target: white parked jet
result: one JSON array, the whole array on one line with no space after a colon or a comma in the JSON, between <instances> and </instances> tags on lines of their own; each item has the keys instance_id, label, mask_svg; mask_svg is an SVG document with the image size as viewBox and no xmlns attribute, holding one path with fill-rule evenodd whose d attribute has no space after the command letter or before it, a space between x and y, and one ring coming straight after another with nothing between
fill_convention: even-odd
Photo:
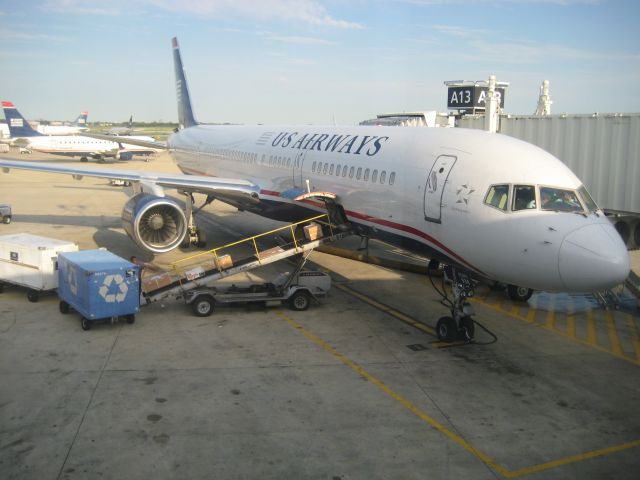
<instances>
[{"instance_id":1,"label":"white parked jet","mask_svg":"<svg viewBox=\"0 0 640 480\"><path fill-rule=\"evenodd\" d=\"M380 127L201 125L195 122L177 41L173 38L173 46L180 129L168 139L168 146L184 175L81 168L0 160L0 167L25 169L130 180L138 193L126 203L122 216L125 230L138 245L154 252L166 252L181 244L189 229L188 214L172 199L164 195L165 188L188 193L198 192L245 210L274 219L296 221L327 208L324 200L343 216L355 231L422 254L454 267L454 298L451 317L444 317L437 323L440 338L450 339L453 331L472 333L473 323L467 315L464 298L472 293L469 276L486 278L506 284L544 290L578 292L607 289L624 281L630 270L629 256L621 238L578 179L561 161L539 148L508 136L464 129L448 129Z\"/></svg>"},{"instance_id":2,"label":"white parked jet","mask_svg":"<svg viewBox=\"0 0 640 480\"><path fill-rule=\"evenodd\" d=\"M90 157L102 162L106 158L114 158L118 160L130 160L134 154L148 155L162 150L165 146L149 144L143 147L126 143L121 138L110 140L99 139L83 135L45 135L33 129L11 102L3 101L2 105L9 130L13 141L32 150L48 153L67 156L79 156L82 162L86 162Z\"/></svg>"},{"instance_id":3,"label":"white parked jet","mask_svg":"<svg viewBox=\"0 0 640 480\"><path fill-rule=\"evenodd\" d=\"M87 124L88 112L82 112L71 125L37 125L37 131L45 135L74 135L88 130Z\"/></svg>"}]
</instances>

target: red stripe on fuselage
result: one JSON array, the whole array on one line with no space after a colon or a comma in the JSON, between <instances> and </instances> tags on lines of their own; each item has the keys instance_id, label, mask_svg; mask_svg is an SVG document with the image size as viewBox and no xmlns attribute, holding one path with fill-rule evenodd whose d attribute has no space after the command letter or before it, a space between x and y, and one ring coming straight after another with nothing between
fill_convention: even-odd
<instances>
[{"instance_id":1,"label":"red stripe on fuselage","mask_svg":"<svg viewBox=\"0 0 640 480\"><path fill-rule=\"evenodd\" d=\"M349 210L345 210L345 214L350 217L376 224L395 230L403 232L423 239L448 255L454 258L476 272L484 276L483 272L472 265L439 241L427 234L413 227L370 216L365 214ZM261 189L259 194L276 197L288 203L288 199L283 199L280 192ZM322 208L325 206L321 203L307 199L296 203L305 203L313 206L317 208ZM196 175L212 176L188 168L180 167L183 172L189 171Z\"/></svg>"}]
</instances>

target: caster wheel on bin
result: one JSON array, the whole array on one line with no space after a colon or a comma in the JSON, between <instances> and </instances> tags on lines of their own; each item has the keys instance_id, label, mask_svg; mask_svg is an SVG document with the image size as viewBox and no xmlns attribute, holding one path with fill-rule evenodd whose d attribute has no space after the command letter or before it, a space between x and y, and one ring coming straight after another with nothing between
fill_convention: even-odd
<instances>
[{"instance_id":1,"label":"caster wheel on bin","mask_svg":"<svg viewBox=\"0 0 640 480\"><path fill-rule=\"evenodd\" d=\"M130 314L125 316L127 324L133 324L135 321L135 316L134 314Z\"/></svg>"},{"instance_id":2,"label":"caster wheel on bin","mask_svg":"<svg viewBox=\"0 0 640 480\"><path fill-rule=\"evenodd\" d=\"M66 301L62 300L59 303L59 311L63 314L68 314L69 312L70 307L68 303Z\"/></svg>"},{"instance_id":3,"label":"caster wheel on bin","mask_svg":"<svg viewBox=\"0 0 640 480\"><path fill-rule=\"evenodd\" d=\"M87 318L83 317L81 319L81 325L82 329L86 331L91 329L91 323Z\"/></svg>"},{"instance_id":4,"label":"caster wheel on bin","mask_svg":"<svg viewBox=\"0 0 640 480\"><path fill-rule=\"evenodd\" d=\"M39 294L37 291L31 290L27 292L27 297L30 302L38 302L39 298Z\"/></svg>"}]
</instances>

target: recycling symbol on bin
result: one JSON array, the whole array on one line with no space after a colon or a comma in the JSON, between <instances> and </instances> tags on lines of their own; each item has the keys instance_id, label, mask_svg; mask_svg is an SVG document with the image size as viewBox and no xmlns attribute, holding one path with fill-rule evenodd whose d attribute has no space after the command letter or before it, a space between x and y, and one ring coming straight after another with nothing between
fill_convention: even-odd
<instances>
[{"instance_id":1,"label":"recycling symbol on bin","mask_svg":"<svg viewBox=\"0 0 640 480\"><path fill-rule=\"evenodd\" d=\"M124 301L127 295L128 290L128 286L121 274L110 274L105 277L102 285L99 289L99 295L108 303L120 303ZM114 291L117 293L109 293Z\"/></svg>"}]
</instances>

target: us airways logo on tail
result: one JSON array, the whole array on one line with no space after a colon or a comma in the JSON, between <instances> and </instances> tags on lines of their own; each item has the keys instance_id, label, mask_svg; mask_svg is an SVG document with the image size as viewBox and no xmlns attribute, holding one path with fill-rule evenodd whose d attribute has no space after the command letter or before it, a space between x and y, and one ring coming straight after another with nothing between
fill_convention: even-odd
<instances>
[{"instance_id":1,"label":"us airways logo on tail","mask_svg":"<svg viewBox=\"0 0 640 480\"><path fill-rule=\"evenodd\" d=\"M388 136L379 136L340 134L309 133L301 134L298 132L279 132L270 144L274 147L288 148L302 150L311 150L349 154L373 156L379 152L384 144L390 140ZM258 140L264 142L264 135Z\"/></svg>"}]
</instances>

